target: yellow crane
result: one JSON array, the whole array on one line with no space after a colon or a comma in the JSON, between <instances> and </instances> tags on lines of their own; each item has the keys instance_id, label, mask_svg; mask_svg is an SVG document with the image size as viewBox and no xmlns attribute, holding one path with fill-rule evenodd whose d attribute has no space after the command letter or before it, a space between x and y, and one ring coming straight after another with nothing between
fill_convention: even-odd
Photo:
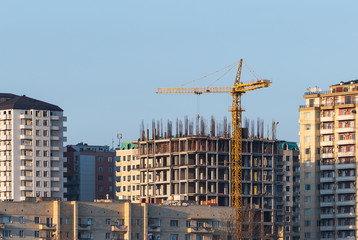
<instances>
[{"instance_id":1,"label":"yellow crane","mask_svg":"<svg viewBox=\"0 0 358 240\"><path fill-rule=\"evenodd\" d=\"M242 114L243 110L241 106L241 97L246 91L251 91L265 87L269 87L272 81L260 79L250 82L244 83L240 81L243 60L241 58L240 60L233 87L211 87L189 88L158 88L156 93L192 93L196 94L211 93L230 93L232 96L232 108L229 110L232 114L232 128L231 151L231 165L232 205L236 207L236 238L237 240L241 239L240 235L241 231L242 213L242 183L241 185L242 179Z\"/></svg>"}]
</instances>

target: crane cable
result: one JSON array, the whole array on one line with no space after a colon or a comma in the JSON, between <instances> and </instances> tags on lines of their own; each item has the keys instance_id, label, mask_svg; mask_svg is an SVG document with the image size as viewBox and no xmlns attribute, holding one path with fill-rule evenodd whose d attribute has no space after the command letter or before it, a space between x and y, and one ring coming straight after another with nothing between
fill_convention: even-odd
<instances>
[{"instance_id":1,"label":"crane cable","mask_svg":"<svg viewBox=\"0 0 358 240\"><path fill-rule=\"evenodd\" d=\"M192 83L207 77L217 73L227 68L229 68L234 66L238 64L240 62L238 61L236 62L231 64L216 71L201 77L193 80L186 83L181 84L176 87L181 87L188 84Z\"/></svg>"},{"instance_id":2,"label":"crane cable","mask_svg":"<svg viewBox=\"0 0 358 240\"><path fill-rule=\"evenodd\" d=\"M237 65L233 65L232 67L227 70L227 71L214 81L210 84L207 86L209 87L213 85L215 83L221 79L235 67Z\"/></svg>"}]
</instances>

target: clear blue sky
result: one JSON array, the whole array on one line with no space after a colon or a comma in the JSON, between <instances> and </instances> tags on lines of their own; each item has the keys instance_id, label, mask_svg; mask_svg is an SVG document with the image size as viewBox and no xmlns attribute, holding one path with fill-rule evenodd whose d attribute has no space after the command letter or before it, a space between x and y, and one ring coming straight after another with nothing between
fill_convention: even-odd
<instances>
[{"instance_id":1,"label":"clear blue sky","mask_svg":"<svg viewBox=\"0 0 358 240\"><path fill-rule=\"evenodd\" d=\"M154 95L156 87L172 87L199 77L232 63L241 58L263 78L272 79L272 87L248 93L243 100L246 109L245 116L251 119L263 118L267 125L274 119L279 122L278 135L281 139L298 141L298 106L304 103L302 96L307 87L319 87L325 90L332 84L357 78L358 34L357 1L174 1L15 1L0 2L0 68L1 92L22 94L58 105L63 108L68 118L68 145L83 141L92 144L106 144L110 145L117 132L123 133L123 140L136 140L139 136L139 127L142 119L149 125L152 118L167 120L185 116L193 117L198 112L196 95ZM214 94L200 96L200 114L208 119L212 114L218 118L229 116L230 97L223 94ZM223 81L216 86L232 86L234 76L229 76ZM244 80L252 80L252 75L243 73Z\"/></svg>"}]
</instances>

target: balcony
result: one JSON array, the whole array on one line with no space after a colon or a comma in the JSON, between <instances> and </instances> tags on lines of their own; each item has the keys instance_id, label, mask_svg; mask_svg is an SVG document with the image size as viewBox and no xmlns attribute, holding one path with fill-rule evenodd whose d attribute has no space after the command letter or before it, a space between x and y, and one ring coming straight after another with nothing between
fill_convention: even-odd
<instances>
[{"instance_id":1,"label":"balcony","mask_svg":"<svg viewBox=\"0 0 358 240\"><path fill-rule=\"evenodd\" d=\"M320 132L320 134L333 134L333 129L321 129Z\"/></svg>"},{"instance_id":2,"label":"balcony","mask_svg":"<svg viewBox=\"0 0 358 240\"><path fill-rule=\"evenodd\" d=\"M53 136L53 134L50 138L50 140L58 141L59 140L59 136Z\"/></svg>"},{"instance_id":3,"label":"balcony","mask_svg":"<svg viewBox=\"0 0 358 240\"><path fill-rule=\"evenodd\" d=\"M1 135L0 138L0 140L4 141L7 140L11 140L11 136L9 135Z\"/></svg>"},{"instance_id":4,"label":"balcony","mask_svg":"<svg viewBox=\"0 0 358 240\"><path fill-rule=\"evenodd\" d=\"M55 167L51 167L51 171L60 171L60 167L58 166L53 166Z\"/></svg>"},{"instance_id":5,"label":"balcony","mask_svg":"<svg viewBox=\"0 0 358 240\"><path fill-rule=\"evenodd\" d=\"M51 149L53 151L59 151L60 147L59 149L59 146L51 146L50 150Z\"/></svg>"},{"instance_id":6,"label":"balcony","mask_svg":"<svg viewBox=\"0 0 358 240\"><path fill-rule=\"evenodd\" d=\"M355 228L356 230L355 225L343 225L341 226L336 226L336 229L337 231L342 230L355 230Z\"/></svg>"},{"instance_id":7,"label":"balcony","mask_svg":"<svg viewBox=\"0 0 358 240\"><path fill-rule=\"evenodd\" d=\"M320 165L320 170L333 170L334 169L334 165L332 164L328 164L326 165Z\"/></svg>"},{"instance_id":8,"label":"balcony","mask_svg":"<svg viewBox=\"0 0 358 240\"><path fill-rule=\"evenodd\" d=\"M5 229L5 224L4 223L0 223L0 228L1 230Z\"/></svg>"},{"instance_id":9,"label":"balcony","mask_svg":"<svg viewBox=\"0 0 358 240\"><path fill-rule=\"evenodd\" d=\"M355 193L356 191L355 187L350 188L338 189L336 191L337 194L342 194Z\"/></svg>"},{"instance_id":10,"label":"balcony","mask_svg":"<svg viewBox=\"0 0 358 240\"><path fill-rule=\"evenodd\" d=\"M334 178L332 177L321 177L320 180L321 183L330 182L334 182Z\"/></svg>"},{"instance_id":11,"label":"balcony","mask_svg":"<svg viewBox=\"0 0 358 240\"><path fill-rule=\"evenodd\" d=\"M325 195L329 195L334 194L334 190L333 189L329 189L323 190L321 188L320 193L320 194Z\"/></svg>"},{"instance_id":12,"label":"balcony","mask_svg":"<svg viewBox=\"0 0 358 240\"><path fill-rule=\"evenodd\" d=\"M58 131L59 130L59 126L56 126L52 125L51 128L51 130Z\"/></svg>"},{"instance_id":13,"label":"balcony","mask_svg":"<svg viewBox=\"0 0 358 240\"><path fill-rule=\"evenodd\" d=\"M32 150L33 148L33 146L31 145L20 145L20 149L23 150Z\"/></svg>"},{"instance_id":14,"label":"balcony","mask_svg":"<svg viewBox=\"0 0 358 240\"><path fill-rule=\"evenodd\" d=\"M347 115L340 115L336 116L336 120L351 120L355 119L355 115L351 114Z\"/></svg>"},{"instance_id":15,"label":"balcony","mask_svg":"<svg viewBox=\"0 0 358 240\"><path fill-rule=\"evenodd\" d=\"M50 159L52 161L59 161L60 159L60 157L58 156L51 156Z\"/></svg>"},{"instance_id":16,"label":"balcony","mask_svg":"<svg viewBox=\"0 0 358 240\"><path fill-rule=\"evenodd\" d=\"M54 225L40 224L39 226L39 230L48 231L56 231L56 226Z\"/></svg>"},{"instance_id":17,"label":"balcony","mask_svg":"<svg viewBox=\"0 0 358 240\"><path fill-rule=\"evenodd\" d=\"M333 207L334 203L333 201L331 202L320 202L320 207Z\"/></svg>"},{"instance_id":18,"label":"balcony","mask_svg":"<svg viewBox=\"0 0 358 240\"><path fill-rule=\"evenodd\" d=\"M336 165L336 169L355 169L356 167L356 163L345 163L343 164L338 164Z\"/></svg>"},{"instance_id":19,"label":"balcony","mask_svg":"<svg viewBox=\"0 0 358 240\"><path fill-rule=\"evenodd\" d=\"M4 182L5 181L12 181L12 177L10 176L0 176L0 181Z\"/></svg>"},{"instance_id":20,"label":"balcony","mask_svg":"<svg viewBox=\"0 0 358 240\"><path fill-rule=\"evenodd\" d=\"M27 181L32 181L33 180L33 176L20 176L20 180Z\"/></svg>"},{"instance_id":21,"label":"balcony","mask_svg":"<svg viewBox=\"0 0 358 240\"><path fill-rule=\"evenodd\" d=\"M78 231L90 231L91 229L91 225L85 224L79 224L78 227Z\"/></svg>"},{"instance_id":22,"label":"balcony","mask_svg":"<svg viewBox=\"0 0 358 240\"><path fill-rule=\"evenodd\" d=\"M333 226L320 226L320 231L334 231L335 227Z\"/></svg>"},{"instance_id":23,"label":"balcony","mask_svg":"<svg viewBox=\"0 0 358 240\"><path fill-rule=\"evenodd\" d=\"M60 191L60 187L51 187L51 191L59 192Z\"/></svg>"},{"instance_id":24,"label":"balcony","mask_svg":"<svg viewBox=\"0 0 358 240\"><path fill-rule=\"evenodd\" d=\"M59 182L60 181L60 177L51 177L51 181Z\"/></svg>"},{"instance_id":25,"label":"balcony","mask_svg":"<svg viewBox=\"0 0 358 240\"><path fill-rule=\"evenodd\" d=\"M0 130L11 130L11 125L0 125Z\"/></svg>"},{"instance_id":26,"label":"balcony","mask_svg":"<svg viewBox=\"0 0 358 240\"><path fill-rule=\"evenodd\" d=\"M355 156L355 152L338 152L337 155L337 157L351 157Z\"/></svg>"},{"instance_id":27,"label":"balcony","mask_svg":"<svg viewBox=\"0 0 358 240\"><path fill-rule=\"evenodd\" d=\"M340 140L336 141L337 146L338 145L342 145L355 144L355 140L354 139L350 139L348 140Z\"/></svg>"},{"instance_id":28,"label":"balcony","mask_svg":"<svg viewBox=\"0 0 358 240\"><path fill-rule=\"evenodd\" d=\"M20 191L32 191L33 190L33 186L20 186Z\"/></svg>"},{"instance_id":29,"label":"balcony","mask_svg":"<svg viewBox=\"0 0 358 240\"><path fill-rule=\"evenodd\" d=\"M111 231L114 232L123 232L123 233L128 231L128 227L124 225L112 225L111 227Z\"/></svg>"},{"instance_id":30,"label":"balcony","mask_svg":"<svg viewBox=\"0 0 358 240\"><path fill-rule=\"evenodd\" d=\"M31 171L33 170L33 166L29 165L24 166L26 165L22 165L21 167L20 165L20 170Z\"/></svg>"},{"instance_id":31,"label":"balcony","mask_svg":"<svg viewBox=\"0 0 358 240\"><path fill-rule=\"evenodd\" d=\"M352 201L338 201L336 202L336 206L352 206L356 204L354 200L350 200Z\"/></svg>"},{"instance_id":32,"label":"balcony","mask_svg":"<svg viewBox=\"0 0 358 240\"><path fill-rule=\"evenodd\" d=\"M64 126L63 128L63 132L67 132L67 127Z\"/></svg>"},{"instance_id":33,"label":"balcony","mask_svg":"<svg viewBox=\"0 0 358 240\"><path fill-rule=\"evenodd\" d=\"M322 122L330 122L334 121L333 116L328 116L326 117L321 117L320 120Z\"/></svg>"},{"instance_id":34,"label":"balcony","mask_svg":"<svg viewBox=\"0 0 358 240\"><path fill-rule=\"evenodd\" d=\"M20 114L20 118L23 119L32 119L32 115L26 114Z\"/></svg>"},{"instance_id":35,"label":"balcony","mask_svg":"<svg viewBox=\"0 0 358 240\"><path fill-rule=\"evenodd\" d=\"M356 177L357 176L343 176L345 177L341 176L343 177L338 177L337 176L336 181L355 181Z\"/></svg>"},{"instance_id":36,"label":"balcony","mask_svg":"<svg viewBox=\"0 0 358 240\"><path fill-rule=\"evenodd\" d=\"M335 217L340 218L353 218L354 217L355 219L356 215L355 213L339 213L335 215L337 216Z\"/></svg>"},{"instance_id":37,"label":"balcony","mask_svg":"<svg viewBox=\"0 0 358 240\"><path fill-rule=\"evenodd\" d=\"M0 161L11 161L12 160L11 156L0 156Z\"/></svg>"},{"instance_id":38,"label":"balcony","mask_svg":"<svg viewBox=\"0 0 358 240\"><path fill-rule=\"evenodd\" d=\"M58 121L59 120L59 116L52 116L51 115L50 120Z\"/></svg>"},{"instance_id":39,"label":"balcony","mask_svg":"<svg viewBox=\"0 0 358 240\"><path fill-rule=\"evenodd\" d=\"M20 137L21 140L28 140L32 139L32 135L29 135L21 134Z\"/></svg>"},{"instance_id":40,"label":"balcony","mask_svg":"<svg viewBox=\"0 0 358 240\"><path fill-rule=\"evenodd\" d=\"M334 154L332 153L322 153L321 156L321 158L334 158Z\"/></svg>"},{"instance_id":41,"label":"balcony","mask_svg":"<svg viewBox=\"0 0 358 240\"><path fill-rule=\"evenodd\" d=\"M353 127L345 127L341 128L337 128L334 130L338 133L353 132L355 132L355 128Z\"/></svg>"},{"instance_id":42,"label":"balcony","mask_svg":"<svg viewBox=\"0 0 358 240\"><path fill-rule=\"evenodd\" d=\"M31 130L32 129L32 125L28 125L22 124L20 125L20 129L27 129Z\"/></svg>"},{"instance_id":43,"label":"balcony","mask_svg":"<svg viewBox=\"0 0 358 240\"><path fill-rule=\"evenodd\" d=\"M214 232L214 228L210 226L206 227L195 227L197 226L193 227L187 228L187 232L190 233L203 234L208 233L212 233Z\"/></svg>"},{"instance_id":44,"label":"balcony","mask_svg":"<svg viewBox=\"0 0 358 240\"><path fill-rule=\"evenodd\" d=\"M21 155L20 158L20 160L32 160L33 156L31 155Z\"/></svg>"},{"instance_id":45,"label":"balcony","mask_svg":"<svg viewBox=\"0 0 358 240\"><path fill-rule=\"evenodd\" d=\"M324 141L320 142L321 147L326 146L333 146L333 141Z\"/></svg>"},{"instance_id":46,"label":"balcony","mask_svg":"<svg viewBox=\"0 0 358 240\"><path fill-rule=\"evenodd\" d=\"M329 219L334 218L334 214L333 213L331 214L320 214L320 218L323 219Z\"/></svg>"}]
</instances>

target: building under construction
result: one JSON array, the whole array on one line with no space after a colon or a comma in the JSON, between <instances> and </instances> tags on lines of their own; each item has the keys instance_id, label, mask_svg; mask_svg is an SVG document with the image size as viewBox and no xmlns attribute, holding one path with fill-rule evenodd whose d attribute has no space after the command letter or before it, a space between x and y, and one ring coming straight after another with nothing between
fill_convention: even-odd
<instances>
[{"instance_id":1,"label":"building under construction","mask_svg":"<svg viewBox=\"0 0 358 240\"><path fill-rule=\"evenodd\" d=\"M212 118L209 125L203 120L197 120L194 128L193 122L185 118L184 124L180 121L176 120L176 133L172 131L172 123L168 122L164 132L162 122L153 122L151 132L148 128L145 132L142 123L141 136L138 143L140 163L140 198L141 202L161 204L169 204L176 203L223 206L232 206L231 199L231 151L230 126L225 119L221 122L217 122ZM243 228L248 239L289 239L298 239L299 233L299 152L296 143L275 140L275 128L277 123L273 124L271 129L268 133L268 137L264 137L264 121L257 120L257 124L247 121L243 130L242 153L243 164L242 169L242 199L248 226Z\"/></svg>"}]
</instances>

